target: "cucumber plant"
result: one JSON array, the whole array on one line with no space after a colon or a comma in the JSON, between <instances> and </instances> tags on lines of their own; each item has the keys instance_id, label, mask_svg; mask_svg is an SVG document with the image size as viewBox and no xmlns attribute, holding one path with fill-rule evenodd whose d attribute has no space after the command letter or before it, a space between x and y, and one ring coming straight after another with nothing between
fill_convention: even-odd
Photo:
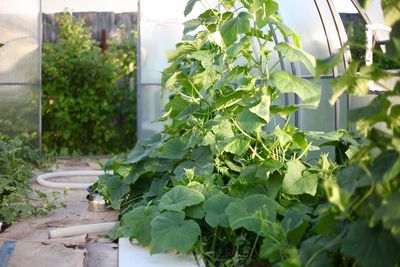
<instances>
[{"instance_id":1,"label":"cucumber plant","mask_svg":"<svg viewBox=\"0 0 400 267\"><path fill-rule=\"evenodd\" d=\"M330 202L335 196L332 192L333 185L337 185L336 177L339 167L327 154L321 154L319 158L308 159L308 151L320 150L315 141L341 144L347 156L359 150L358 143L344 130L326 133L303 131L293 126L290 117L301 108L317 108L321 94L319 85L278 69L280 62L275 56L278 52L289 61L300 61L311 73L316 73L316 59L301 48L299 35L281 21L278 12L278 4L272 0L220 0L214 8L205 1L189 0L184 15L189 14L195 5L204 5L206 10L196 18L185 23L183 41L176 46L176 50L168 52L169 67L162 73L163 87L169 96L162 121L167 121L163 132L138 142L126 159L113 158L104 166L106 170L114 170L114 174L104 174L94 186L109 202L111 207L121 212L121 224L109 235L116 237L124 235L135 239L144 246L149 246L152 254L174 249L181 253L194 253L211 266L299 266L321 264L333 264L342 257L337 247L337 231L342 238L344 226L337 225ZM296 94L302 101L301 105L278 105L284 94ZM272 38L277 31L292 42L275 44Z\"/></svg>"}]
</instances>

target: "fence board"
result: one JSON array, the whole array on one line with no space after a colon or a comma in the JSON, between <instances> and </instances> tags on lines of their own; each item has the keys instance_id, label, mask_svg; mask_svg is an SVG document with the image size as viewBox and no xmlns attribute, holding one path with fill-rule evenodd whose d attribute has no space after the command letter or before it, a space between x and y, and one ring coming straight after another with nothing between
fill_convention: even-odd
<instances>
[{"instance_id":1,"label":"fence board","mask_svg":"<svg viewBox=\"0 0 400 267\"><path fill-rule=\"evenodd\" d=\"M124 25L126 26L126 32L129 33L132 29L136 29L137 13L135 12L116 13L110 12L72 12L73 16L79 19L83 19L88 27L90 28L92 33L92 37L100 43L102 36L102 32L104 29L108 36L114 36L119 26ZM57 40L56 36L54 32L55 22L54 18L55 14L43 14L43 42L56 42Z\"/></svg>"}]
</instances>

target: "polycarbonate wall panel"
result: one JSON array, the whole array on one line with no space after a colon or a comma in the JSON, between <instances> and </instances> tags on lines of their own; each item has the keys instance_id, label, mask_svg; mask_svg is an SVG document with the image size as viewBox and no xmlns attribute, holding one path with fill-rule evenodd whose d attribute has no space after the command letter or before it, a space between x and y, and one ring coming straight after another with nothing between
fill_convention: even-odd
<instances>
[{"instance_id":1,"label":"polycarbonate wall panel","mask_svg":"<svg viewBox=\"0 0 400 267\"><path fill-rule=\"evenodd\" d=\"M7 126L0 125L0 131L12 134L19 134L25 132L36 132L40 137L40 77L41 37L40 0L0 0L0 43L4 43L4 47L0 48L0 119L8 121L12 124Z\"/></svg>"},{"instance_id":2,"label":"polycarbonate wall panel","mask_svg":"<svg viewBox=\"0 0 400 267\"><path fill-rule=\"evenodd\" d=\"M0 3L0 42L6 45L0 51L0 83L38 83L39 63L40 59L39 52L39 25L40 1L36 0L2 0Z\"/></svg>"},{"instance_id":3,"label":"polycarbonate wall panel","mask_svg":"<svg viewBox=\"0 0 400 267\"><path fill-rule=\"evenodd\" d=\"M1 14L0 17L0 42L6 45L0 49L0 83L38 83L39 61L39 52L37 15Z\"/></svg>"},{"instance_id":4,"label":"polycarbonate wall panel","mask_svg":"<svg viewBox=\"0 0 400 267\"><path fill-rule=\"evenodd\" d=\"M137 138L140 139L145 138L157 132L162 131L163 127L163 123L154 121L162 115L164 102L161 97L160 90L161 92L161 85L150 85L142 84L141 87L140 96L139 100L137 104L138 114L137 128L138 128L137 134Z\"/></svg>"},{"instance_id":5,"label":"polycarbonate wall panel","mask_svg":"<svg viewBox=\"0 0 400 267\"><path fill-rule=\"evenodd\" d=\"M330 56L326 37L319 13L315 4L314 0L291 1L283 0L279 0L280 11L283 22L296 31L302 37L301 41L304 49L311 54L318 58L326 58ZM310 76L309 72L301 63L296 63L297 75L302 76Z\"/></svg>"},{"instance_id":6,"label":"polycarbonate wall panel","mask_svg":"<svg viewBox=\"0 0 400 267\"><path fill-rule=\"evenodd\" d=\"M9 121L9 124L0 125L0 132L7 134L13 135L25 132L38 132L39 118L39 91L38 86L20 85L0 85L0 120L4 120Z\"/></svg>"}]
</instances>

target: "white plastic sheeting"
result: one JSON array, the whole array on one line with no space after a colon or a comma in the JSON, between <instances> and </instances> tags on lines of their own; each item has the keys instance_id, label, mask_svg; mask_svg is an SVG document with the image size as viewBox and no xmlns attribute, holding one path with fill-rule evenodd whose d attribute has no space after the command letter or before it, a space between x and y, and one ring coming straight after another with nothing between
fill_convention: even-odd
<instances>
[{"instance_id":1,"label":"white plastic sheeting","mask_svg":"<svg viewBox=\"0 0 400 267\"><path fill-rule=\"evenodd\" d=\"M10 134L18 134L24 132L37 132L40 136L40 75L41 37L40 0L2 0L0 3L0 43L4 43L4 47L0 48L0 120L7 120L12 124L5 126L0 123L0 131Z\"/></svg>"}]
</instances>

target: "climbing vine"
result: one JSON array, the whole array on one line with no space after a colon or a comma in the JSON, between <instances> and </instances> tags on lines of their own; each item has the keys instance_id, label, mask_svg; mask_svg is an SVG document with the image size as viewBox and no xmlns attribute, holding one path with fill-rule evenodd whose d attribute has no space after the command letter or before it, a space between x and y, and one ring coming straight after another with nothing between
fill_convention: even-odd
<instances>
[{"instance_id":1,"label":"climbing vine","mask_svg":"<svg viewBox=\"0 0 400 267\"><path fill-rule=\"evenodd\" d=\"M398 211L399 174L398 139L398 108L387 103L389 97L399 92L398 88L375 98L368 107L349 114L350 120L357 121L358 128L371 142L365 147L344 130L329 132L302 131L291 124L291 116L300 109L318 107L320 99L320 86L278 69L279 58L275 63L273 55L279 52L286 60L300 62L317 77L338 62L339 54L327 60L317 60L301 48L299 35L282 22L278 14L278 4L272 0L219 0L217 7L210 7L206 1L189 0L184 15L189 14L195 5L204 5L207 9L195 19L187 21L184 25L184 40L168 53L169 67L163 71L163 87L169 94L169 100L165 106L165 115L159 120L167 122L164 131L147 139L140 140L125 160L112 159L103 167L115 173L102 176L94 186L114 208L121 212L121 223L109 236L128 236L149 247L152 254L172 250L182 253L194 253L211 266L395 266L399 261ZM352 67L338 80L333 82L332 104L341 93L356 91L364 76L352 73ZM320 154L319 158L310 158L309 152L319 150L324 143L338 145L342 158L340 165L332 160L333 155ZM280 105L283 94L296 94L302 101L301 105ZM373 126L380 121L385 121L395 136L387 135ZM272 37L277 31L292 42L275 44ZM370 154L372 147L382 150L377 157Z\"/></svg>"}]
</instances>

